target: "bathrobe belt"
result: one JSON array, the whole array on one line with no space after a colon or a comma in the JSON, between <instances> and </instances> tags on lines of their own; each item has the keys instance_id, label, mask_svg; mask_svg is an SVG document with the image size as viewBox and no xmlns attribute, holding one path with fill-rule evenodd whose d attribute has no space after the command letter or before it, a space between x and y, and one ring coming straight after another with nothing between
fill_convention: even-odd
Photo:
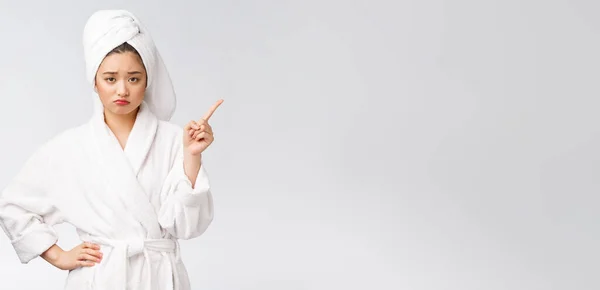
<instances>
[{"instance_id":1,"label":"bathrobe belt","mask_svg":"<svg viewBox=\"0 0 600 290\"><path fill-rule=\"evenodd\" d=\"M84 240L88 242L111 247L112 248L110 261L112 261L111 270L120 274L112 279L122 279L122 281L115 281L119 288L113 290L127 290L127 271L129 258L133 257L140 254L144 255L146 262L146 276L141 278L146 280L141 282L148 286L148 289L152 289L151 285L152 277L152 268L149 251L163 253L175 253L175 255L168 255L173 278L173 290L179 289L179 279L177 262L179 258L179 244L176 240L170 239L139 239L117 240L91 236L87 235Z\"/></svg>"}]
</instances>

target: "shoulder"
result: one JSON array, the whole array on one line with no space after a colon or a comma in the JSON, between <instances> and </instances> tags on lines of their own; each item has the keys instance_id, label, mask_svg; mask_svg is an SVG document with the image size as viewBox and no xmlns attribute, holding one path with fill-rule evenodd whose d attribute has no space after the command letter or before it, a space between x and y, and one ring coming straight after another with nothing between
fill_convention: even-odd
<instances>
[{"instance_id":1,"label":"shoulder","mask_svg":"<svg viewBox=\"0 0 600 290\"><path fill-rule=\"evenodd\" d=\"M154 143L155 150L159 150L161 155L169 156L169 159L172 163L182 151L183 141L183 127L170 122L166 121L159 120L156 136Z\"/></svg>"},{"instance_id":2,"label":"shoulder","mask_svg":"<svg viewBox=\"0 0 600 290\"><path fill-rule=\"evenodd\" d=\"M160 120L158 124L157 135L155 139L155 145L163 150L175 151L180 150L183 145L183 127L173 123L166 121Z\"/></svg>"},{"instance_id":3,"label":"shoulder","mask_svg":"<svg viewBox=\"0 0 600 290\"><path fill-rule=\"evenodd\" d=\"M183 127L180 126L176 124L166 121L159 120L158 127L158 134L169 137L181 139L183 131Z\"/></svg>"},{"instance_id":4,"label":"shoulder","mask_svg":"<svg viewBox=\"0 0 600 290\"><path fill-rule=\"evenodd\" d=\"M41 147L42 150L47 150L54 151L58 150L62 148L69 150L73 146L77 146L81 144L80 140L85 140L90 132L88 124L84 124L74 127L68 128L62 131L55 135L44 143Z\"/></svg>"},{"instance_id":5,"label":"shoulder","mask_svg":"<svg viewBox=\"0 0 600 290\"><path fill-rule=\"evenodd\" d=\"M81 144L80 140L85 137L80 135L86 131L84 125L75 127L64 130L44 141L39 145L27 159L25 163L25 167L30 166L40 167L40 168L56 166L64 163L65 158L69 158L75 155L74 152L79 148L81 148L80 143Z\"/></svg>"},{"instance_id":6,"label":"shoulder","mask_svg":"<svg viewBox=\"0 0 600 290\"><path fill-rule=\"evenodd\" d=\"M159 120L158 123L159 128L173 133L181 133L183 129L184 128L172 122L161 120Z\"/></svg>"}]
</instances>

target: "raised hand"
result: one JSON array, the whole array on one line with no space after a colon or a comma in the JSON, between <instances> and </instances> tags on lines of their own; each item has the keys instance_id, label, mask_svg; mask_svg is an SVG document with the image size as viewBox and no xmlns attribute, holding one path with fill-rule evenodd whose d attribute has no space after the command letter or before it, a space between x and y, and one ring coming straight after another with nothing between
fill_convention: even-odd
<instances>
[{"instance_id":1,"label":"raised hand","mask_svg":"<svg viewBox=\"0 0 600 290\"><path fill-rule=\"evenodd\" d=\"M218 100L199 121L190 121L184 128L183 140L184 148L186 155L198 156L212 144L214 137L212 129L208 122L210 118L216 110L223 102L223 100Z\"/></svg>"}]
</instances>

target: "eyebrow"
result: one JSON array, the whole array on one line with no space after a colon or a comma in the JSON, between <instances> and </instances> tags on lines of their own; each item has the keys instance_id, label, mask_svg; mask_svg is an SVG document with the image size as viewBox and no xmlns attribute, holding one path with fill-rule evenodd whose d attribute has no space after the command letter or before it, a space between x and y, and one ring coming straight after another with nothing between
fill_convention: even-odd
<instances>
[{"instance_id":1,"label":"eyebrow","mask_svg":"<svg viewBox=\"0 0 600 290\"><path fill-rule=\"evenodd\" d=\"M130 72L127 73L131 75L136 74L142 74L141 72L137 71L132 71ZM119 73L116 72L105 72L102 74L115 75Z\"/></svg>"}]
</instances>

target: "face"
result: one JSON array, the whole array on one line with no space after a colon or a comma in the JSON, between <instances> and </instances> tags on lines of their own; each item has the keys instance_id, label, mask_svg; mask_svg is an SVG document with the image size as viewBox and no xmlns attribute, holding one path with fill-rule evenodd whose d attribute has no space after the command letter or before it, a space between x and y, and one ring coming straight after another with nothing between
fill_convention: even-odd
<instances>
[{"instance_id":1,"label":"face","mask_svg":"<svg viewBox=\"0 0 600 290\"><path fill-rule=\"evenodd\" d=\"M105 113L111 113L117 115L128 115L136 112L143 100L146 88L146 71L139 56L131 52L126 52L122 53L114 53L107 56L100 65L96 75L95 83L97 92L105 109Z\"/></svg>"}]
</instances>

